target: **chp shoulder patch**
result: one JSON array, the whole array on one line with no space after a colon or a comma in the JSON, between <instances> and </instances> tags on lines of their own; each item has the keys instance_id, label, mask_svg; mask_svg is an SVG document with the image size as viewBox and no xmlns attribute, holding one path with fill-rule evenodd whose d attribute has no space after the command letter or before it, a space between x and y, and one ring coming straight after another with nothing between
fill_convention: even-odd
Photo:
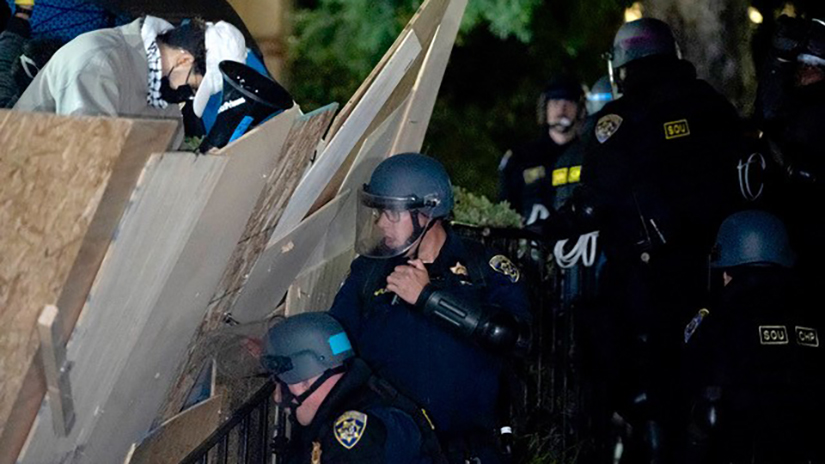
<instances>
[{"instance_id":1,"label":"chp shoulder patch","mask_svg":"<svg viewBox=\"0 0 825 464\"><path fill-rule=\"evenodd\" d=\"M360 440L364 434L367 424L368 416L361 412L352 410L344 413L336 419L334 426L334 434L337 441L346 449L352 449Z\"/></svg>"},{"instance_id":2,"label":"chp shoulder patch","mask_svg":"<svg viewBox=\"0 0 825 464\"><path fill-rule=\"evenodd\" d=\"M495 255L490 259L489 264L493 270L502 274L503 274L509 278L511 282L516 283L520 277L520 271L505 255Z\"/></svg>"},{"instance_id":3,"label":"chp shoulder patch","mask_svg":"<svg viewBox=\"0 0 825 464\"><path fill-rule=\"evenodd\" d=\"M600 143L605 143L611 136L617 132L622 123L623 119L621 116L614 114L609 114L600 118L597 123L595 129L595 136Z\"/></svg>"}]
</instances>

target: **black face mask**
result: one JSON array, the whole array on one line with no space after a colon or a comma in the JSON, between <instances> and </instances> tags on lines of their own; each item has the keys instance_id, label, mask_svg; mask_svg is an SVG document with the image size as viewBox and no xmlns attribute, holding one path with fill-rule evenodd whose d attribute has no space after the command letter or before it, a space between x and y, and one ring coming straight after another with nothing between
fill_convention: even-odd
<instances>
[{"instance_id":1,"label":"black face mask","mask_svg":"<svg viewBox=\"0 0 825 464\"><path fill-rule=\"evenodd\" d=\"M173 104L185 102L191 100L194 96L194 91L190 85L182 85L175 89L171 88L168 76L164 76L161 81L160 89L160 97L168 103Z\"/></svg>"}]
</instances>

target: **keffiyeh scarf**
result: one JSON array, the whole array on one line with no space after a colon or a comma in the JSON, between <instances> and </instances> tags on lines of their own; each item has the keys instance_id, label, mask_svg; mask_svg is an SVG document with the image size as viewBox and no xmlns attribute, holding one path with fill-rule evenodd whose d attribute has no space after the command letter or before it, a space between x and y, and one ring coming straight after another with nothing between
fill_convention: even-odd
<instances>
[{"instance_id":1,"label":"keffiyeh scarf","mask_svg":"<svg viewBox=\"0 0 825 464\"><path fill-rule=\"evenodd\" d=\"M163 109L167 107L168 103L162 99L160 91L162 78L162 71L161 56L156 39L157 35L164 33L173 27L170 23L162 19L150 16L145 16L141 30L141 34L146 52L148 65L148 83L147 102L151 107Z\"/></svg>"}]
</instances>

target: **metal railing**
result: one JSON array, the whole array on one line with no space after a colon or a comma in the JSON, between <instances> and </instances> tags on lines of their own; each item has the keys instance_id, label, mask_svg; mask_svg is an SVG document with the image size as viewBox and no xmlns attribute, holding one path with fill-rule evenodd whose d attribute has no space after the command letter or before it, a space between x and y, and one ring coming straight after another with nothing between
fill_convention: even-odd
<instances>
[{"instance_id":1,"label":"metal railing","mask_svg":"<svg viewBox=\"0 0 825 464\"><path fill-rule=\"evenodd\" d=\"M274 403L272 397L275 387L275 383L267 382L224 423L201 444L182 460L180 464L210 464L214 463L227 464L259 464L268 463L279 464L273 453L273 446L277 444L277 439L283 436L286 428L285 417Z\"/></svg>"}]
</instances>

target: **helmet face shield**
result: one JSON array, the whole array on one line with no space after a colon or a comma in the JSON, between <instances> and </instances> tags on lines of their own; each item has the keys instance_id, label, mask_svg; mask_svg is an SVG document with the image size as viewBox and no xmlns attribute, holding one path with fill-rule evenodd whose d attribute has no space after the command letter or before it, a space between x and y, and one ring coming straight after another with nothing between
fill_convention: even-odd
<instances>
[{"instance_id":1,"label":"helmet face shield","mask_svg":"<svg viewBox=\"0 0 825 464\"><path fill-rule=\"evenodd\" d=\"M356 223L356 242L355 249L358 254L372 258L390 258L402 255L411 249L428 228L432 216L428 212L439 202L415 197L390 197L373 195L361 189L358 193L358 199ZM426 218L426 224L419 223L422 215L417 213L423 213Z\"/></svg>"}]
</instances>

